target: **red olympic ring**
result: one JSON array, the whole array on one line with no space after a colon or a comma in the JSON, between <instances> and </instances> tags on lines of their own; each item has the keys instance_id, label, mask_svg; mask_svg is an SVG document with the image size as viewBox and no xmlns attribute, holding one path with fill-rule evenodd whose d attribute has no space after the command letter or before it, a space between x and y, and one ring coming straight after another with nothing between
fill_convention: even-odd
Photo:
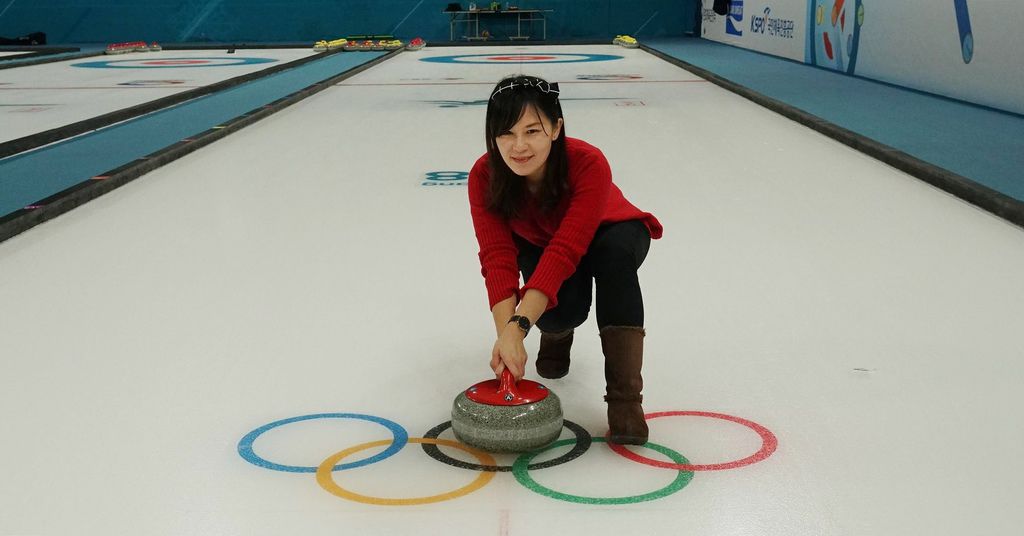
<instances>
[{"instance_id":1,"label":"red olympic ring","mask_svg":"<svg viewBox=\"0 0 1024 536\"><path fill-rule=\"evenodd\" d=\"M763 460L770 456L776 449L778 445L778 440L770 430L754 422L734 416L718 413L694 411L665 411L645 414L645 419L649 420L656 418L670 416L694 416L716 418L741 424L755 431L762 438L762 447L755 453L745 458L730 462L711 464L679 464L655 460L635 453L629 450L624 446L608 442L608 446L615 452L633 461L656 467L685 471L710 471L732 469L750 465Z\"/></svg>"},{"instance_id":2,"label":"red olympic ring","mask_svg":"<svg viewBox=\"0 0 1024 536\"><path fill-rule=\"evenodd\" d=\"M539 61L552 60L556 58L553 56L493 56L487 58L488 60L499 61Z\"/></svg>"}]
</instances>

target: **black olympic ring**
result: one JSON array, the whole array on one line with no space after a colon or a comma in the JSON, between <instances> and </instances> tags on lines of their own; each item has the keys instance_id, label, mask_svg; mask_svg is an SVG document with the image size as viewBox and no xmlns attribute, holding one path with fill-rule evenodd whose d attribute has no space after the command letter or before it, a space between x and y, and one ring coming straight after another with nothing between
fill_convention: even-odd
<instances>
[{"instance_id":1,"label":"black olympic ring","mask_svg":"<svg viewBox=\"0 0 1024 536\"><path fill-rule=\"evenodd\" d=\"M592 445L592 435L581 426L569 420L563 420L563 426L573 432L576 440L573 449L563 455L544 462L530 464L527 469L532 470L549 468L569 462L584 454ZM436 444L422 443L422 448L425 453L436 460L452 466L476 471L497 472L510 472L514 469L512 465L484 465L467 462L453 458L441 452ZM433 428L424 434L423 438L437 439L442 432L451 427L451 421L447 421Z\"/></svg>"}]
</instances>

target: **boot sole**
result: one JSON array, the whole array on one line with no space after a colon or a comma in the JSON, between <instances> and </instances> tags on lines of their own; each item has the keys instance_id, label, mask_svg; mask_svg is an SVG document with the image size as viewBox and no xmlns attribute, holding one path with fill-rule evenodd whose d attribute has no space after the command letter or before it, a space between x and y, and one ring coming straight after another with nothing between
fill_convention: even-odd
<instances>
[{"instance_id":1,"label":"boot sole","mask_svg":"<svg viewBox=\"0 0 1024 536\"><path fill-rule=\"evenodd\" d=\"M566 376L568 374L568 370L558 373L542 372L538 369L538 375L544 378L549 379L559 379Z\"/></svg>"},{"instance_id":2,"label":"boot sole","mask_svg":"<svg viewBox=\"0 0 1024 536\"><path fill-rule=\"evenodd\" d=\"M617 436L613 435L609 437L609 441L614 444L623 445L634 445L641 446L647 443L648 439L647 437L633 436Z\"/></svg>"}]
</instances>

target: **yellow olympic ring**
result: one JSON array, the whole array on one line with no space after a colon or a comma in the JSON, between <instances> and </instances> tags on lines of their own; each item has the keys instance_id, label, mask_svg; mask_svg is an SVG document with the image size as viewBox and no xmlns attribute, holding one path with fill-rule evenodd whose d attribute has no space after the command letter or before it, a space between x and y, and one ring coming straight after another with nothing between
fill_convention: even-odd
<instances>
[{"instance_id":1,"label":"yellow olympic ring","mask_svg":"<svg viewBox=\"0 0 1024 536\"><path fill-rule=\"evenodd\" d=\"M332 455L321 463L317 469L316 474L318 484L327 491L339 497L362 503L381 505L418 505L445 501L466 495L483 487L492 480L496 472L484 471L472 482L465 486L449 492L432 496L409 498L381 498L362 495L343 489L334 480L332 468L342 459L357 452L380 446L386 446L392 443L392 439L364 443L344 450ZM473 449L455 441L441 439L421 438L409 438L408 443L415 443L441 445L463 450L477 458L481 465L496 465L494 458L487 453Z\"/></svg>"}]
</instances>

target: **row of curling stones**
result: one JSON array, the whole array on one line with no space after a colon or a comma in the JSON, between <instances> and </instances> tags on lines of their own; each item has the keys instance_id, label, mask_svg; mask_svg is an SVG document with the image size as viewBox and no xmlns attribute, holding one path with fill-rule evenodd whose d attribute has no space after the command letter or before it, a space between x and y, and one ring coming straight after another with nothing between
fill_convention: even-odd
<instances>
[{"instance_id":1,"label":"row of curling stones","mask_svg":"<svg viewBox=\"0 0 1024 536\"><path fill-rule=\"evenodd\" d=\"M452 431L461 442L485 451L499 453L517 453L535 450L550 444L558 438L563 427L563 415L559 398L542 384L528 380L515 381L511 372L506 368L499 379L488 380L473 385L457 396L452 407Z\"/></svg>"}]
</instances>

